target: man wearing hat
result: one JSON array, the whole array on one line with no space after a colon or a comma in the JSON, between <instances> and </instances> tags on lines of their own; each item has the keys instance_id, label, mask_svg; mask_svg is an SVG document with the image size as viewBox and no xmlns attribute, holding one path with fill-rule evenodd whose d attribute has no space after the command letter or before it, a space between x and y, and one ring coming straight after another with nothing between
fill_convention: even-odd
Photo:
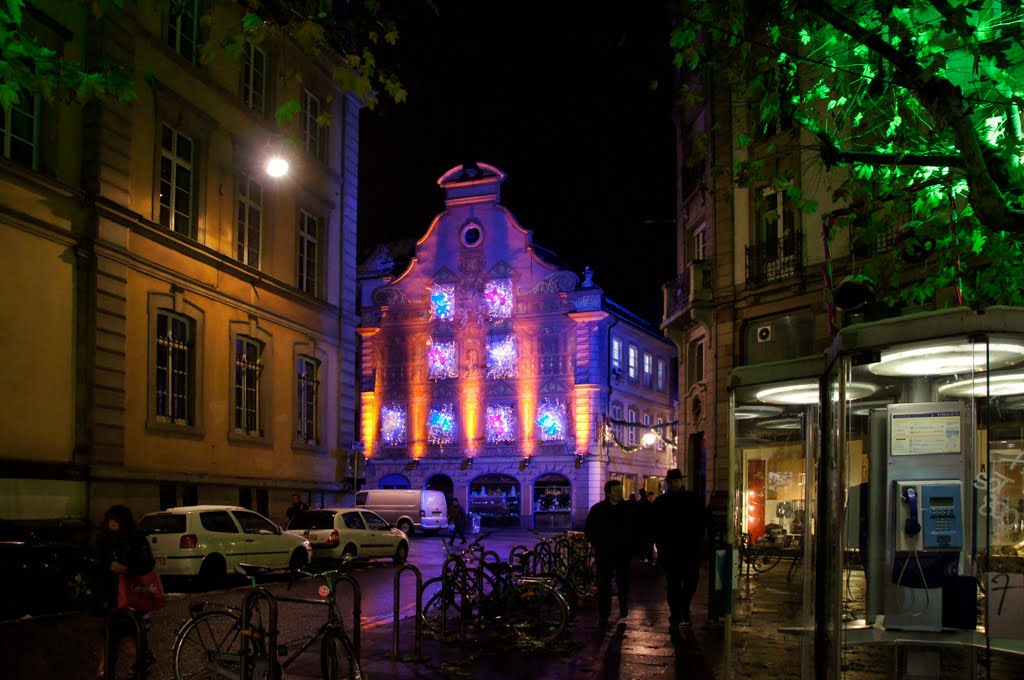
<instances>
[{"instance_id":1,"label":"man wearing hat","mask_svg":"<svg viewBox=\"0 0 1024 680\"><path fill-rule=\"evenodd\" d=\"M666 479L667 491L654 501L655 538L658 554L658 561L665 573L670 616L669 623L672 628L680 624L687 626L691 625L690 602L697 588L700 561L704 551L705 511L703 500L696 494L685 489L683 485L683 475L678 468L667 470Z\"/></svg>"}]
</instances>

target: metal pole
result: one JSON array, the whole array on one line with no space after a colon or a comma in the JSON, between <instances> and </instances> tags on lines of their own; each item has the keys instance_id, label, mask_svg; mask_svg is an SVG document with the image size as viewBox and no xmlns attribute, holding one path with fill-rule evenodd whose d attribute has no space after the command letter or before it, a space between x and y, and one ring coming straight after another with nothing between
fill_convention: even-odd
<instances>
[{"instance_id":1,"label":"metal pole","mask_svg":"<svg viewBox=\"0 0 1024 680\"><path fill-rule=\"evenodd\" d=\"M392 656L397 660L399 656L400 592L400 577L403 571L413 571L416 577L416 605L414 647L414 654L418 660L421 656L422 622L421 618L422 608L422 574L416 566L411 564L404 564L396 571L394 579L393 645Z\"/></svg>"}]
</instances>

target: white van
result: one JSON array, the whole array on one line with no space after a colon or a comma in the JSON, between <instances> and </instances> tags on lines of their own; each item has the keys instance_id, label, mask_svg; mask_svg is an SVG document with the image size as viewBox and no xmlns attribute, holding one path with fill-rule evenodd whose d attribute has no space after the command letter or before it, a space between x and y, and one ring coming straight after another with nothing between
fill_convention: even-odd
<instances>
[{"instance_id":1,"label":"white van","mask_svg":"<svg viewBox=\"0 0 1024 680\"><path fill-rule=\"evenodd\" d=\"M388 522L410 536L414 529L433 534L448 526L447 506L444 493L435 490L387 489L376 489L357 492L354 505L371 510L381 516Z\"/></svg>"}]
</instances>

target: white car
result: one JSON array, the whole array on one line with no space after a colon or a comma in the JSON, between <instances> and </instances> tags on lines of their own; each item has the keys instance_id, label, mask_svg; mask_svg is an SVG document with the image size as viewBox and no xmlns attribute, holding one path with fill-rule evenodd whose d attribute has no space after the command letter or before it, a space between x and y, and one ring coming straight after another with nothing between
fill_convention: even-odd
<instances>
[{"instance_id":1,"label":"white car","mask_svg":"<svg viewBox=\"0 0 1024 680\"><path fill-rule=\"evenodd\" d=\"M309 564L312 554L310 542L300 535L285 531L264 516L239 506L200 505L173 508L145 515L140 522L140 528L146 532L155 559L157 573L169 576L197 576L209 585L217 584L229 573L233 573L240 562L279 568L299 568Z\"/></svg>"},{"instance_id":2,"label":"white car","mask_svg":"<svg viewBox=\"0 0 1024 680\"><path fill-rule=\"evenodd\" d=\"M296 514L289 523L288 529L307 538L312 546L314 559L336 561L352 558L391 558L396 565L406 562L409 551L409 542L405 533L389 524L375 512L356 508L334 508L313 510Z\"/></svg>"}]
</instances>

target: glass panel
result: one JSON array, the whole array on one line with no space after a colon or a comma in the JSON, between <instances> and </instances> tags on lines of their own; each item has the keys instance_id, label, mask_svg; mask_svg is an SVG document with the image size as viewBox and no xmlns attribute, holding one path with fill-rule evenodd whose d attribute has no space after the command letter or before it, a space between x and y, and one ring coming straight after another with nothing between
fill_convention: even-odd
<instances>
[{"instance_id":1,"label":"glass panel","mask_svg":"<svg viewBox=\"0 0 1024 680\"><path fill-rule=\"evenodd\" d=\"M733 391L731 446L731 506L729 515L731 544L739 557L734 559L731 649L725 653L733 660L735 677L757 676L763 669L763 660L748 651L762 645L773 646L772 661L784 661L785 667L772 667L778 677L799 677L812 671L815 588L813 550L815 534L817 464L820 455L818 379L817 375L801 380L748 385Z\"/></svg>"}]
</instances>

